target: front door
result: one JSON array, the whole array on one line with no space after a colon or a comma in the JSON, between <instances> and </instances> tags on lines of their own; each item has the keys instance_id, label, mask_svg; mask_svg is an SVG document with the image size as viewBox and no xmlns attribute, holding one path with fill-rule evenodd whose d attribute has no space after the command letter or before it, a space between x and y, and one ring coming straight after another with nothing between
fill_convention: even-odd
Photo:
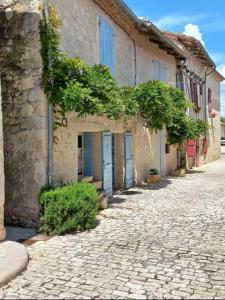
<instances>
[{"instance_id":1,"label":"front door","mask_svg":"<svg viewBox=\"0 0 225 300\"><path fill-rule=\"evenodd\" d=\"M111 197L113 192L113 184L112 165L112 134L109 132L104 132L103 135L103 187L107 197Z\"/></svg>"},{"instance_id":2,"label":"front door","mask_svg":"<svg viewBox=\"0 0 225 300\"><path fill-rule=\"evenodd\" d=\"M126 132L128 133L125 133L125 187L127 188L131 188L133 185L133 167L132 150L132 135L130 132Z\"/></svg>"},{"instance_id":3,"label":"front door","mask_svg":"<svg viewBox=\"0 0 225 300\"><path fill-rule=\"evenodd\" d=\"M82 135L78 135L78 176L82 176L83 174L83 137Z\"/></svg>"},{"instance_id":4,"label":"front door","mask_svg":"<svg viewBox=\"0 0 225 300\"><path fill-rule=\"evenodd\" d=\"M84 166L83 175L86 176L93 176L94 171L93 162L93 133L84 133L83 136L83 150L84 162Z\"/></svg>"}]
</instances>

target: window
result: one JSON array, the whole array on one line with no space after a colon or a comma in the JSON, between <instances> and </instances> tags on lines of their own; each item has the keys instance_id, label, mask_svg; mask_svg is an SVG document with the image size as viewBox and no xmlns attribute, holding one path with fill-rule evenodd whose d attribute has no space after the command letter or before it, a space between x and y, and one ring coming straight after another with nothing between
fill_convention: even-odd
<instances>
[{"instance_id":1,"label":"window","mask_svg":"<svg viewBox=\"0 0 225 300\"><path fill-rule=\"evenodd\" d=\"M113 75L115 74L114 52L114 38L113 29L111 25L102 17L101 16L99 20L100 40L100 63L108 67Z\"/></svg>"},{"instance_id":2,"label":"window","mask_svg":"<svg viewBox=\"0 0 225 300\"><path fill-rule=\"evenodd\" d=\"M159 61L160 60L153 60L153 79L156 80L160 80L166 83L167 81L167 66Z\"/></svg>"}]
</instances>

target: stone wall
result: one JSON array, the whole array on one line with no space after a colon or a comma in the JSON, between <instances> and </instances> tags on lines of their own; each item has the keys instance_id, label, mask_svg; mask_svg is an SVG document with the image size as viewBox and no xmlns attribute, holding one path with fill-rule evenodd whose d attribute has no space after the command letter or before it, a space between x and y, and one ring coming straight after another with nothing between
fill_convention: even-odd
<instances>
[{"instance_id":1,"label":"stone wall","mask_svg":"<svg viewBox=\"0 0 225 300\"><path fill-rule=\"evenodd\" d=\"M47 101L41 88L42 60L40 54L39 27L40 15L38 11L28 12L19 10L18 12L1 12L0 19L0 61L2 72L2 92L4 135L5 174L6 184L6 200L5 211L6 221L11 224L19 224L27 226L33 226L37 224L38 220L39 209L37 200L41 187L46 184L47 162Z\"/></svg>"},{"instance_id":2,"label":"stone wall","mask_svg":"<svg viewBox=\"0 0 225 300\"><path fill-rule=\"evenodd\" d=\"M1 79L0 81L0 240L4 239L5 235L4 224L4 210L5 192L5 186L4 169L4 165L3 146L3 136L2 117L2 108L1 89ZM1 68L0 71L1 73Z\"/></svg>"},{"instance_id":3,"label":"stone wall","mask_svg":"<svg viewBox=\"0 0 225 300\"><path fill-rule=\"evenodd\" d=\"M210 118L208 115L209 130L208 143L208 147L207 162L210 162L221 158L221 147L220 143L221 135L221 127L220 100L220 86L221 80L217 74L213 73L208 77L207 82L207 92L209 87L210 88L212 92L212 108L217 112L217 116L214 118Z\"/></svg>"}]
</instances>

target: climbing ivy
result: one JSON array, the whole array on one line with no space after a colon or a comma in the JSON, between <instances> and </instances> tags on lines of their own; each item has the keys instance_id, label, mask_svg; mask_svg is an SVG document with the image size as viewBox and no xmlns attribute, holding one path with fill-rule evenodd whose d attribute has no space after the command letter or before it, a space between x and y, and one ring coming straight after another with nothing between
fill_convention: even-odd
<instances>
[{"instance_id":1,"label":"climbing ivy","mask_svg":"<svg viewBox=\"0 0 225 300\"><path fill-rule=\"evenodd\" d=\"M49 100L53 105L56 114L55 121L55 127L60 126L65 126L66 113L71 112L77 112L79 116L84 115L94 115L105 116L111 119L127 119L139 115L145 120L146 126L152 130L160 130L166 125L168 134L168 139L171 144L177 143L181 144L189 138L196 138L202 134L206 134L207 128L206 123L200 121L196 121L187 116L186 113L189 103L186 99L184 93L180 90L166 85L160 81L149 81L138 85L134 87L119 87L116 82L109 69L102 65L89 66L79 58L73 58L68 56L59 49L60 42L59 27L61 23L58 17L56 10L51 5L49 8L49 18L47 19L42 8L43 14L43 18L40 25L40 32L42 47L41 53L43 61L43 78L42 83ZM59 113L62 118L60 122Z\"/></svg>"}]
</instances>

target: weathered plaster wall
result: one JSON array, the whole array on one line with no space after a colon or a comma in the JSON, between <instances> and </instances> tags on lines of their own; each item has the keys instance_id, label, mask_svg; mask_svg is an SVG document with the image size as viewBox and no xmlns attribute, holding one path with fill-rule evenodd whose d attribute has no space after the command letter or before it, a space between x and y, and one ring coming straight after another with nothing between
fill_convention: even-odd
<instances>
[{"instance_id":1,"label":"weathered plaster wall","mask_svg":"<svg viewBox=\"0 0 225 300\"><path fill-rule=\"evenodd\" d=\"M133 29L129 35L121 28L92 0L67 0L63 1L57 0L50 0L51 4L55 5L62 21L61 34L61 48L69 55L74 57L78 56L85 60L90 65L98 64L100 60L99 17L102 16L113 26L115 45L115 62L116 72L115 76L119 85L135 85L135 78L138 83L153 79L153 60L156 59L160 60L167 65L168 71L168 76L167 81L174 85L176 80L176 61L174 57L168 54L153 43L150 42L148 36L142 36L137 30ZM99 118L88 117L84 120L77 119L75 114L70 114L67 128L57 130L55 134L59 139L59 143L54 146L54 180L56 184L77 180L77 135L79 131L84 132L99 132L110 129L112 133L122 133L128 128L121 122L113 122ZM145 128L142 120L136 120L137 126L132 128L133 136L134 171L136 183L140 183L146 179L147 171L150 167L157 167L157 142L156 135L151 133ZM170 155L166 155L166 166L176 168L176 156L173 151ZM135 64L136 66L136 75L135 72Z\"/></svg>"},{"instance_id":2,"label":"weathered plaster wall","mask_svg":"<svg viewBox=\"0 0 225 300\"><path fill-rule=\"evenodd\" d=\"M61 28L61 48L69 55L73 57L79 56L89 64L92 65L100 63L100 53L99 30L99 17L102 16L113 26L114 32L115 51L116 71L115 76L119 85L134 85L134 44L132 40L120 27L116 25L112 19L96 4L91 0L75 0L77 1L69 0L64 1L58 0L51 0L50 2L57 7L58 12L63 24Z\"/></svg>"},{"instance_id":3,"label":"weathered plaster wall","mask_svg":"<svg viewBox=\"0 0 225 300\"><path fill-rule=\"evenodd\" d=\"M78 179L77 171L78 165L78 147L77 142L79 133L87 132L91 132L95 133L94 138L95 161L94 168L94 172L96 176L96 180L101 180L102 174L102 131L109 131L113 133L123 133L127 130L132 130L132 121L128 121L128 125L121 121L113 121L106 118L94 116L82 117L78 118L77 113L69 113L68 116L68 127L64 128L60 128L55 132L57 143L54 144L54 162L53 164L54 168L53 172L54 176L54 184L58 185L70 182L76 182Z\"/></svg>"},{"instance_id":4,"label":"weathered plaster wall","mask_svg":"<svg viewBox=\"0 0 225 300\"><path fill-rule=\"evenodd\" d=\"M0 81L0 240L4 239L5 235L4 222L4 211L5 193L5 187L4 168L4 164L3 145L3 135L2 116L2 107L1 88L1 79ZM0 71L1 73L1 68Z\"/></svg>"},{"instance_id":5,"label":"weathered plaster wall","mask_svg":"<svg viewBox=\"0 0 225 300\"><path fill-rule=\"evenodd\" d=\"M35 226L38 220L38 204L37 200L41 187L46 184L47 149L47 102L44 94L40 86L41 82L42 68L42 60L40 54L39 27L40 15L38 12L26 12L21 11L15 12L0 13L0 27L5 29L1 30L0 43L0 62L2 66L2 92L4 136L5 175L6 181L6 198L5 213L7 222L15 224L20 224L28 226Z\"/></svg>"},{"instance_id":6,"label":"weathered plaster wall","mask_svg":"<svg viewBox=\"0 0 225 300\"><path fill-rule=\"evenodd\" d=\"M217 116L214 118L210 118L208 115L209 130L208 143L208 147L207 162L210 162L219 159L221 156L221 148L220 144L221 134L221 125L220 117L221 119L220 108L220 80L216 74L214 73L213 73L208 77L207 82L207 92L209 87L212 91L212 108L217 112ZM208 98L208 93L207 95L207 100Z\"/></svg>"}]
</instances>

